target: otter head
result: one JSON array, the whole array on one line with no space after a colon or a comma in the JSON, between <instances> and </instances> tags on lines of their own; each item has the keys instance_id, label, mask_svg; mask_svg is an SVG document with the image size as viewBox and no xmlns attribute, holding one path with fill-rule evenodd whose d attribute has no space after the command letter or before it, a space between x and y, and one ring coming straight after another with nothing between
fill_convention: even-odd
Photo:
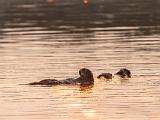
<instances>
[{"instance_id":1,"label":"otter head","mask_svg":"<svg viewBox=\"0 0 160 120\"><path fill-rule=\"evenodd\" d=\"M122 77L123 78L127 78L125 77L130 78L131 78L131 74L130 70L126 69L127 68L123 68L119 70L116 74Z\"/></svg>"},{"instance_id":2,"label":"otter head","mask_svg":"<svg viewBox=\"0 0 160 120\"><path fill-rule=\"evenodd\" d=\"M79 70L80 79L81 79L80 83L83 84L93 84L94 82L93 74L92 73L89 69L83 68Z\"/></svg>"}]
</instances>

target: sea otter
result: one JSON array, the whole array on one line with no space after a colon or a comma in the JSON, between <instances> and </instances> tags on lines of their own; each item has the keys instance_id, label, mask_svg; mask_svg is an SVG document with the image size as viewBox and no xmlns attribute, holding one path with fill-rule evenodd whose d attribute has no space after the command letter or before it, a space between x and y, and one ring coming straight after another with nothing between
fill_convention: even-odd
<instances>
[{"instance_id":1,"label":"sea otter","mask_svg":"<svg viewBox=\"0 0 160 120\"><path fill-rule=\"evenodd\" d=\"M125 68L121 68L115 75L117 75L122 78L131 78L131 74L130 70L129 70ZM110 73L103 73L97 76L99 77L96 78L100 79L103 78L108 80L113 78L112 74Z\"/></svg>"},{"instance_id":2,"label":"sea otter","mask_svg":"<svg viewBox=\"0 0 160 120\"><path fill-rule=\"evenodd\" d=\"M123 68L119 70L115 75L117 75L121 77L122 78L131 78L131 74L130 70L126 69L127 68Z\"/></svg>"},{"instance_id":3,"label":"sea otter","mask_svg":"<svg viewBox=\"0 0 160 120\"><path fill-rule=\"evenodd\" d=\"M45 79L38 82L34 82L28 84L30 85L53 85L68 84L76 84L85 85L89 85L94 84L94 80L92 72L88 69L87 68L83 68L79 70L79 73L80 77L76 78L70 78L62 80L50 79Z\"/></svg>"}]
</instances>

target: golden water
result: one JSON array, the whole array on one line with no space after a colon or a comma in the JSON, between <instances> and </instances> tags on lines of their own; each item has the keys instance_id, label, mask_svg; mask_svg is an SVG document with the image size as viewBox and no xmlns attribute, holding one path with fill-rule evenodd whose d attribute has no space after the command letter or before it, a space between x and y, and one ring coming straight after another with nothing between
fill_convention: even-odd
<instances>
[{"instance_id":1,"label":"golden water","mask_svg":"<svg viewBox=\"0 0 160 120\"><path fill-rule=\"evenodd\" d=\"M159 7L160 3L156 0L136 0L132 1L126 0L112 0L107 1L101 0L97 1L93 0L86 1L60 0L11 0L9 1L1 0L0 5L0 82L0 120L89 120L160 120L160 31L160 12ZM61 79L78 76L78 70L83 67L90 68L93 72L95 77L103 72L109 72L113 73L117 72L120 68L125 67L131 70L134 76L130 79L125 81L119 81L109 82L96 80L94 85L87 88L83 87L70 85L66 86L40 87L27 86L19 84L37 81L47 78L52 78Z\"/></svg>"}]
</instances>

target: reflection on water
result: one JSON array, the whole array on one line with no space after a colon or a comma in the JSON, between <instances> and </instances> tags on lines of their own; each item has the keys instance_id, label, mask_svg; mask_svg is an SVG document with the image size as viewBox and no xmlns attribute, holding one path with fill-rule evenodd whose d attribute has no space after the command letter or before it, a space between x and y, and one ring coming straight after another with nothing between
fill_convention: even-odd
<instances>
[{"instance_id":1,"label":"reflection on water","mask_svg":"<svg viewBox=\"0 0 160 120\"><path fill-rule=\"evenodd\" d=\"M0 119L7 120L15 119L28 120L49 120L53 119L58 120L76 120L128 120L159 120L160 104L160 84L159 80L160 74L160 13L159 8L160 2L157 0L105 0L80 0L78 1L72 0L10 0L0 0L0 53L1 57L0 62L0 102L1 106L0 113ZM116 73L122 66L131 69L134 77L127 81L114 81L110 82L95 80L94 86L71 86L37 87L19 85L19 84L37 81L47 78L54 78L61 79L69 77L78 77L78 70L84 66L92 70L95 76L103 72L107 72Z\"/></svg>"}]
</instances>

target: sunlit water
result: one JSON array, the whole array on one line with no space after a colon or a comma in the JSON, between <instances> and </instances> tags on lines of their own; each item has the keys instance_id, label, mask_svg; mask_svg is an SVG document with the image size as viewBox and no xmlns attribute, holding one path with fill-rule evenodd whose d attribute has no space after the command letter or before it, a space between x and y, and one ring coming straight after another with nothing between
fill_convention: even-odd
<instances>
[{"instance_id":1,"label":"sunlit water","mask_svg":"<svg viewBox=\"0 0 160 120\"><path fill-rule=\"evenodd\" d=\"M160 120L160 32L160 2L157 0L97 0L83 0L47 0L1 0L0 3L0 76L0 120ZM95 79L95 85L87 88L78 86L66 85L68 86L36 87L19 84L37 81L47 78L52 78L61 79L78 76L78 70L83 67L90 68L93 72L95 77L103 72L107 72L116 73L120 68L125 67L131 70L133 74L132 78L124 81L116 80L108 82Z\"/></svg>"}]
</instances>

